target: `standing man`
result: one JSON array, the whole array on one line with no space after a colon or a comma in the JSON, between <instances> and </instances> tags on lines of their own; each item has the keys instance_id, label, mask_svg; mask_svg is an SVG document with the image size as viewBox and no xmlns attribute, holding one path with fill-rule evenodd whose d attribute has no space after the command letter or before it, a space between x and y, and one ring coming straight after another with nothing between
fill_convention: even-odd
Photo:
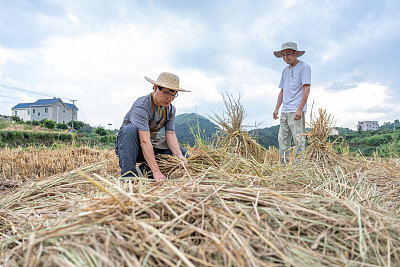
<instances>
[{"instance_id":1,"label":"standing man","mask_svg":"<svg viewBox=\"0 0 400 267\"><path fill-rule=\"evenodd\" d=\"M279 86L281 89L278 98L275 110L272 117L276 120L278 116L279 109L283 102L280 120L280 128L278 137L280 152L280 159L281 163L285 164L287 160L286 153L291 147L292 136L296 147L295 155L297 156L305 150L305 113L307 109L307 100L310 92L311 80L311 67L304 62L297 59L305 53L305 51L298 51L296 42L287 42L282 45L281 50L273 52L277 58L282 58L288 65L282 72L281 80Z\"/></svg>"},{"instance_id":2,"label":"standing man","mask_svg":"<svg viewBox=\"0 0 400 267\"><path fill-rule=\"evenodd\" d=\"M151 171L154 179L158 182L166 179L165 175L160 172L158 164L155 158L156 154L165 154L174 155L186 163L186 150L180 147L175 133L174 124L176 109L171 103L178 95L178 91L189 92L179 87L179 78L175 74L164 72L159 75L157 81L144 77L147 81L153 84L153 93L140 97L135 101L130 109L125 116L116 140L115 151L119 158L119 163L121 170L121 175L125 177L130 177L137 176L138 172L136 168L136 163L141 163L138 169L143 170ZM165 138L158 136L158 131L164 127L165 129Z\"/></svg>"}]
</instances>

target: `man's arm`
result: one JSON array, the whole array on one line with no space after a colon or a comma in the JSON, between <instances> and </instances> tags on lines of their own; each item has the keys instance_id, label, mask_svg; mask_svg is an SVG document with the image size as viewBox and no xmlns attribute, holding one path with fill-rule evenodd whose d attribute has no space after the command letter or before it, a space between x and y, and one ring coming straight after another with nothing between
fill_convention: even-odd
<instances>
[{"instance_id":1,"label":"man's arm","mask_svg":"<svg viewBox=\"0 0 400 267\"><path fill-rule=\"evenodd\" d=\"M303 93L301 101L299 106L296 112L295 111L295 116L294 120L299 120L301 119L303 110L308 98L310 91L310 86L309 84L305 84L304 86L303 84Z\"/></svg>"},{"instance_id":2,"label":"man's arm","mask_svg":"<svg viewBox=\"0 0 400 267\"><path fill-rule=\"evenodd\" d=\"M278 115L279 109L283 102L283 89L281 89L280 93L279 93L277 102L275 110L273 114L273 118L276 120L278 117Z\"/></svg>"},{"instance_id":3,"label":"man's arm","mask_svg":"<svg viewBox=\"0 0 400 267\"><path fill-rule=\"evenodd\" d=\"M144 157L146 161L153 173L154 179L157 181L165 180L166 178L161 172L155 159L155 157L153 147L150 140L150 132L146 131L140 131L139 129L139 136L140 144L143 154Z\"/></svg>"},{"instance_id":4,"label":"man's arm","mask_svg":"<svg viewBox=\"0 0 400 267\"><path fill-rule=\"evenodd\" d=\"M167 144L172 153L177 157L183 161L186 161L186 158L183 156L181 151L179 145L175 132L176 131L165 131L165 135Z\"/></svg>"}]
</instances>

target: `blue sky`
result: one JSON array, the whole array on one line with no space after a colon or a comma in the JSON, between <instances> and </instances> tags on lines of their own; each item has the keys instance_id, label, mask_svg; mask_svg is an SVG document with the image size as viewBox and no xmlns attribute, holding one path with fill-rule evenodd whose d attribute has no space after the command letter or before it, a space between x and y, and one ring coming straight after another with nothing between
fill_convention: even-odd
<instances>
[{"instance_id":1,"label":"blue sky","mask_svg":"<svg viewBox=\"0 0 400 267\"><path fill-rule=\"evenodd\" d=\"M336 118L337 125L355 129L358 120L378 120L380 124L400 118L400 72L398 68L400 39L400 1L342 0L275 1L271 0L247 1L224 0L133 1L112 0L82 1L12 1L0 0L0 83L69 99L76 99L79 119L94 126L112 124L112 128L118 128L125 114L137 97L151 92L151 86L142 76L146 76L155 80L160 72L166 71L176 73L180 78L182 88L191 90L191 93L182 93L173 103L177 108L178 114L194 112L207 116L223 109L222 92L228 92L236 97L241 93L241 100L248 116L245 122L250 125L258 124L262 128L279 124L271 118L279 91L277 87L285 64L282 59L275 58L272 53L287 41L296 41L300 50L307 51L300 59L309 64L312 70L312 83L309 101L309 112L313 102L315 108L324 108ZM11 114L11 107L20 102L32 102L42 97L0 88L0 114Z\"/></svg>"}]
</instances>

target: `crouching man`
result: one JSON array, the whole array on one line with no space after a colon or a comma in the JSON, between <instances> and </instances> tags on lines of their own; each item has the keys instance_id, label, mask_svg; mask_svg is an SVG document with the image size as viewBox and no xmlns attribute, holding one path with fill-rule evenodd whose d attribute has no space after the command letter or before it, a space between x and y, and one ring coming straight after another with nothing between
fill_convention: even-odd
<instances>
[{"instance_id":1,"label":"crouching man","mask_svg":"<svg viewBox=\"0 0 400 267\"><path fill-rule=\"evenodd\" d=\"M173 155L186 162L186 150L179 145L175 132L174 125L176 109L171 103L178 95L178 92L190 92L179 87L179 77L171 73L164 72L159 75L157 81L144 77L147 81L153 84L153 93L140 97L135 101L130 109L125 116L116 140L115 151L119 158L119 165L121 169L121 176L126 177L138 176L138 171L136 168L136 163L142 163L139 167L140 171L148 171L154 178L158 182L166 179L165 175L160 172L155 156L159 154L166 154ZM165 129L165 137L158 137L158 131L164 127Z\"/></svg>"}]
</instances>

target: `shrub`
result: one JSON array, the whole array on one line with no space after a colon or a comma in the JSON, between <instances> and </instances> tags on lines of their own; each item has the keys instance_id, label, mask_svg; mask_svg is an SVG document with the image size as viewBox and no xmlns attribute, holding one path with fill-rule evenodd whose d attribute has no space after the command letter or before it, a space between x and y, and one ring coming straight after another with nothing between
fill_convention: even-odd
<instances>
[{"instance_id":1,"label":"shrub","mask_svg":"<svg viewBox=\"0 0 400 267\"><path fill-rule=\"evenodd\" d=\"M107 135L107 131L103 128L102 127L99 127L95 128L94 132L99 135L101 136L105 136Z\"/></svg>"},{"instance_id":2,"label":"shrub","mask_svg":"<svg viewBox=\"0 0 400 267\"><path fill-rule=\"evenodd\" d=\"M47 119L43 122L43 126L46 128L50 129L54 129L56 125L56 122L53 120L47 120Z\"/></svg>"},{"instance_id":3,"label":"shrub","mask_svg":"<svg viewBox=\"0 0 400 267\"><path fill-rule=\"evenodd\" d=\"M56 127L59 129L65 130L68 129L68 125L64 123L57 123Z\"/></svg>"},{"instance_id":4,"label":"shrub","mask_svg":"<svg viewBox=\"0 0 400 267\"><path fill-rule=\"evenodd\" d=\"M8 127L10 126L8 125L12 124L8 121L3 119L0 119L0 129L4 129Z\"/></svg>"},{"instance_id":5,"label":"shrub","mask_svg":"<svg viewBox=\"0 0 400 267\"><path fill-rule=\"evenodd\" d=\"M24 123L22 119L19 119L21 118L17 115L12 115L11 117L12 121L13 121L20 124Z\"/></svg>"},{"instance_id":6,"label":"shrub","mask_svg":"<svg viewBox=\"0 0 400 267\"><path fill-rule=\"evenodd\" d=\"M73 128L78 131L79 130L86 124L80 121L73 121ZM70 121L66 124L70 127L72 127L72 121Z\"/></svg>"}]
</instances>

